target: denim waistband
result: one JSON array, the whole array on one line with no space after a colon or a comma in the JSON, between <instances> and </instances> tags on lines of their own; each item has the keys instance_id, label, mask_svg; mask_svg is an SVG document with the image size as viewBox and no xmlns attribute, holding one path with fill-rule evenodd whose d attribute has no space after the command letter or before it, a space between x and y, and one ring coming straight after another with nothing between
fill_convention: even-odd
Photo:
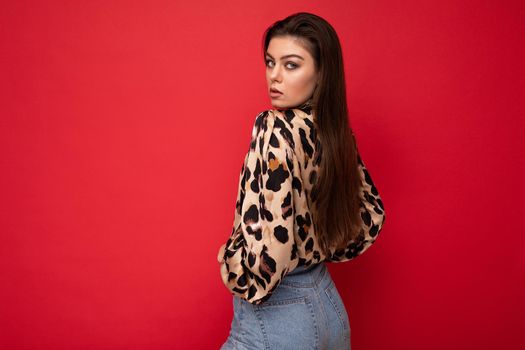
<instances>
[{"instance_id":1,"label":"denim waistband","mask_svg":"<svg viewBox=\"0 0 525 350\"><path fill-rule=\"evenodd\" d=\"M292 271L285 275L280 284L291 286L298 287L310 288L318 285L321 280L324 276L327 270L327 268L323 262L315 264L308 266L301 266L296 268Z\"/></svg>"}]
</instances>

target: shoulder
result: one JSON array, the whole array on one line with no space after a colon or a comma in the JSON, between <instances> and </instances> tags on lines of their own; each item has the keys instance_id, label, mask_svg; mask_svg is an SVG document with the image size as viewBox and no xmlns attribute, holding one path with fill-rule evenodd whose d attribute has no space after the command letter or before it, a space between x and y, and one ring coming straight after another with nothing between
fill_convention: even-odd
<instances>
[{"instance_id":1,"label":"shoulder","mask_svg":"<svg viewBox=\"0 0 525 350\"><path fill-rule=\"evenodd\" d=\"M291 131L300 127L306 126L311 127L313 126L313 116L310 109L298 108L291 108L281 109L274 108L261 111L256 115L255 126L260 126L263 124L267 124L269 120L277 127L282 129L285 128Z\"/></svg>"},{"instance_id":2,"label":"shoulder","mask_svg":"<svg viewBox=\"0 0 525 350\"><path fill-rule=\"evenodd\" d=\"M264 110L258 113L255 122L252 134L252 146L254 146L258 138L260 143L262 139L273 139L275 144L279 140L294 151L294 153L299 154L306 152L311 156L315 147L316 133L313 113L310 108L295 108L279 109L273 108Z\"/></svg>"}]
</instances>

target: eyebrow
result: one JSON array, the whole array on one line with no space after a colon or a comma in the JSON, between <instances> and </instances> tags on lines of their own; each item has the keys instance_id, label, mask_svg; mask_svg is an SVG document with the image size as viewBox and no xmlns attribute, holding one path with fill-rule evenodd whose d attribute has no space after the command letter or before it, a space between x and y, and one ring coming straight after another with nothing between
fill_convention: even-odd
<instances>
[{"instance_id":1,"label":"eyebrow","mask_svg":"<svg viewBox=\"0 0 525 350\"><path fill-rule=\"evenodd\" d=\"M296 54L288 54L290 55L285 55L280 58L283 59L290 57L296 57L300 59L304 60L304 58ZM274 57L267 52L266 51L266 55L273 59Z\"/></svg>"}]
</instances>

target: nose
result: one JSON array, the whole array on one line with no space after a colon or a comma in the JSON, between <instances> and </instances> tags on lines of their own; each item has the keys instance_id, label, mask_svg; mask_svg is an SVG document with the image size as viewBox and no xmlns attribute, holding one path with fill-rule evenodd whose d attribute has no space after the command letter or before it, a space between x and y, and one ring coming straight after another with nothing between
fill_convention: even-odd
<instances>
[{"instance_id":1,"label":"nose","mask_svg":"<svg viewBox=\"0 0 525 350\"><path fill-rule=\"evenodd\" d=\"M272 81L280 81L281 79L281 69L279 65L277 65L271 70L270 75L271 82Z\"/></svg>"}]
</instances>

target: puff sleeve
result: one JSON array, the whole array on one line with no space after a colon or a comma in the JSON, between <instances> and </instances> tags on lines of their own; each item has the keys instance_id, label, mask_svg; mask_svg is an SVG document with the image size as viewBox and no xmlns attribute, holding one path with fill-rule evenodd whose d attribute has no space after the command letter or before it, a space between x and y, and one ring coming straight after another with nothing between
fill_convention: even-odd
<instances>
[{"instance_id":1,"label":"puff sleeve","mask_svg":"<svg viewBox=\"0 0 525 350\"><path fill-rule=\"evenodd\" d=\"M242 298L255 305L262 303L268 299L287 271L291 269L294 244L294 210L292 197L293 167L297 165L293 148L290 144L284 121L268 110L257 115L253 129L250 147L241 169L233 229L225 247L223 261L220 268L223 282L231 293Z\"/></svg>"},{"instance_id":2,"label":"puff sleeve","mask_svg":"<svg viewBox=\"0 0 525 350\"><path fill-rule=\"evenodd\" d=\"M359 235L357 239L350 241L346 248L335 251L331 259L334 262L342 262L350 260L362 254L371 247L376 240L384 224L386 216L382 200L366 166L357 149L357 160L361 183L361 189L359 192L359 197L361 201L360 206L360 210L362 222L362 227Z\"/></svg>"}]
</instances>

